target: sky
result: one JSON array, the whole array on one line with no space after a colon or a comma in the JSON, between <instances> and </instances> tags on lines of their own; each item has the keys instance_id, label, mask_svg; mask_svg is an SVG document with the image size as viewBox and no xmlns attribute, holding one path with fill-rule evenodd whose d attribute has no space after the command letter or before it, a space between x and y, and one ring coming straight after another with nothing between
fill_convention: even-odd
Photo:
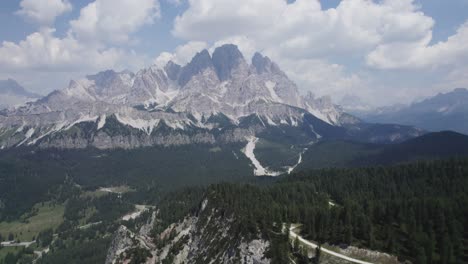
<instances>
[{"instance_id":1,"label":"sky","mask_svg":"<svg viewBox=\"0 0 468 264\"><path fill-rule=\"evenodd\" d=\"M468 0L278 0L9 0L0 2L0 79L13 78L29 90L43 94L66 87L71 79L75 79L107 69L136 71L154 64L161 66L170 60L183 64L187 63L195 53L205 48L211 51L216 47L225 43L237 44L248 61L256 50L273 59L298 86L302 94L310 91L317 96L330 96L337 104L344 98L361 101L372 106L406 103L459 87L468 87Z\"/></svg>"}]
</instances>

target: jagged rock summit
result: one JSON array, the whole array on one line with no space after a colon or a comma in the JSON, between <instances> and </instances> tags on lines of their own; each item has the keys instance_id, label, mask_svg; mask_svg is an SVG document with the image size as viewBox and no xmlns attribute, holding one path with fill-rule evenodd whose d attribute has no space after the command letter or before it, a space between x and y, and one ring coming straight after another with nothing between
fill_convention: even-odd
<instances>
[{"instance_id":1,"label":"jagged rock summit","mask_svg":"<svg viewBox=\"0 0 468 264\"><path fill-rule=\"evenodd\" d=\"M217 144L248 141L249 137L265 134L277 135L286 133L285 127L294 130L289 137L296 137L295 143L314 142L322 138L355 138L365 141L396 141L417 135L419 131L410 128L390 127L378 130L345 113L328 98L316 98L312 95L300 96L297 87L278 66L267 57L256 53L248 63L236 45L228 44L215 49L212 56L206 49L197 53L187 65L182 66L170 61L163 69L153 66L134 73L128 71L118 72L108 70L71 82L67 88L53 92L37 101L13 110L3 111L0 116L0 148L6 148L15 146L36 145L42 147L73 148L84 148L90 146L101 148L132 148L157 145Z\"/></svg>"},{"instance_id":2,"label":"jagged rock summit","mask_svg":"<svg viewBox=\"0 0 468 264\"><path fill-rule=\"evenodd\" d=\"M27 90L19 84L15 80L11 79L5 80L0 80L0 109L3 108L18 106L30 101L33 101L40 97L39 95L31 92Z\"/></svg>"}]
</instances>

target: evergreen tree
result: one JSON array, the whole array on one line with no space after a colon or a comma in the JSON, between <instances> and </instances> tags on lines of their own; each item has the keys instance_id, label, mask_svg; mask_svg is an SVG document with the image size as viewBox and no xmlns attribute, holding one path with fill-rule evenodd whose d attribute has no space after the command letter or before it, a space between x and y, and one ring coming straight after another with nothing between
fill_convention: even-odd
<instances>
[{"instance_id":1,"label":"evergreen tree","mask_svg":"<svg viewBox=\"0 0 468 264\"><path fill-rule=\"evenodd\" d=\"M319 244L317 248L316 246L315 255L315 256L314 260L315 264L319 264L320 263L321 253L321 244Z\"/></svg>"},{"instance_id":2,"label":"evergreen tree","mask_svg":"<svg viewBox=\"0 0 468 264\"><path fill-rule=\"evenodd\" d=\"M423 247L418 247L416 255L416 263L424 264L428 263L426 255L426 253Z\"/></svg>"}]
</instances>

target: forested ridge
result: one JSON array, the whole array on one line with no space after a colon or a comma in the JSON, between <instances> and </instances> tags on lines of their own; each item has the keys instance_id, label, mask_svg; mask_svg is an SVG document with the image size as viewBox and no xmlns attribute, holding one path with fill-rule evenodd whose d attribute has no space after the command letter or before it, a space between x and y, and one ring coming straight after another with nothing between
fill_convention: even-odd
<instances>
[{"instance_id":1,"label":"forested ridge","mask_svg":"<svg viewBox=\"0 0 468 264\"><path fill-rule=\"evenodd\" d=\"M286 240L276 239L271 230L279 230L278 223L299 223L303 224L302 235L306 238L320 243L347 244L382 251L396 255L402 260L408 260L414 263L467 263L468 213L468 159L453 159L444 161L421 162L393 167L377 167L354 169L333 169L304 172L288 177L266 186L235 184L219 184L210 186L207 190L207 197L212 205L225 215L238 218L239 230L244 236L255 236L259 227L263 236L275 239L270 251L273 262L280 263L287 254Z\"/></svg>"}]
</instances>

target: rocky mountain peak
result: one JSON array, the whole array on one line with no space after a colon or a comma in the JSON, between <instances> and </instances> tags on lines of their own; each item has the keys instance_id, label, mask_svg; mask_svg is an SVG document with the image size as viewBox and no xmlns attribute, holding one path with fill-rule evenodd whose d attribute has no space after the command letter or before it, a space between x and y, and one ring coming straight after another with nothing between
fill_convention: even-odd
<instances>
[{"instance_id":1,"label":"rocky mountain peak","mask_svg":"<svg viewBox=\"0 0 468 264\"><path fill-rule=\"evenodd\" d=\"M226 44L222 46L217 48L216 48L213 54L212 60L217 74L220 81L224 81L229 80L232 76L232 71L242 63L246 64L244 58L236 45L230 44Z\"/></svg>"},{"instance_id":2,"label":"rocky mountain peak","mask_svg":"<svg viewBox=\"0 0 468 264\"><path fill-rule=\"evenodd\" d=\"M468 93L468 89L464 88L457 88L452 91L455 93Z\"/></svg>"},{"instance_id":3,"label":"rocky mountain peak","mask_svg":"<svg viewBox=\"0 0 468 264\"><path fill-rule=\"evenodd\" d=\"M36 94L28 91L23 87L15 80L10 78L6 79L8 80L0 80L0 94L11 94L23 96L33 98L37 98L40 96Z\"/></svg>"},{"instance_id":4,"label":"rocky mountain peak","mask_svg":"<svg viewBox=\"0 0 468 264\"><path fill-rule=\"evenodd\" d=\"M29 101L33 101L41 96L40 95L33 93L29 91L24 88L14 80L10 78L6 80L0 80L0 109L19 106L24 104Z\"/></svg>"},{"instance_id":5,"label":"rocky mountain peak","mask_svg":"<svg viewBox=\"0 0 468 264\"><path fill-rule=\"evenodd\" d=\"M113 78L116 74L117 73L113 70L106 70L104 71L99 72L96 74L92 75L88 75L85 77L91 80L93 80L96 82L102 82Z\"/></svg>"},{"instance_id":6,"label":"rocky mountain peak","mask_svg":"<svg viewBox=\"0 0 468 264\"><path fill-rule=\"evenodd\" d=\"M14 139L0 140L0 146L39 145L43 147L82 148L89 146L101 148L132 148L145 146L162 145L207 144L241 142L261 131L278 131L286 126L300 133L300 137L308 142L339 134L345 136L343 125L360 125L353 118L346 114L328 98L316 98L310 94L304 97L300 95L297 86L269 58L258 53L254 56L250 65L245 60L238 48L234 45L225 45L214 50L213 56L206 50L197 53L189 63L182 67L170 61L164 68L153 66L134 73L109 70L70 82L69 87L50 94L42 99L17 109L13 109L0 118L0 130L16 132ZM78 134L70 136L70 128L75 126Z\"/></svg>"},{"instance_id":7,"label":"rocky mountain peak","mask_svg":"<svg viewBox=\"0 0 468 264\"><path fill-rule=\"evenodd\" d=\"M252 65L258 74L268 73L279 74L283 74L283 73L277 64L271 61L269 57L263 55L257 52L253 55L252 61Z\"/></svg>"},{"instance_id":8,"label":"rocky mountain peak","mask_svg":"<svg viewBox=\"0 0 468 264\"><path fill-rule=\"evenodd\" d=\"M178 79L180 72L182 67L179 65L171 61L170 61L165 65L164 69L170 79L174 81Z\"/></svg>"},{"instance_id":9,"label":"rocky mountain peak","mask_svg":"<svg viewBox=\"0 0 468 264\"><path fill-rule=\"evenodd\" d=\"M205 49L204 51L198 52L188 64L182 68L179 77L178 82L180 86L184 86L189 82L192 77L200 73L204 70L208 68L214 68L212 59L208 51Z\"/></svg>"},{"instance_id":10,"label":"rocky mountain peak","mask_svg":"<svg viewBox=\"0 0 468 264\"><path fill-rule=\"evenodd\" d=\"M135 76L135 74L129 71L116 72L112 70L106 70L99 73L95 75L89 75L85 78L92 82L88 84L88 89L91 94L101 100L105 101L111 98L115 98L117 96L121 96L129 93L130 89L133 84L133 80Z\"/></svg>"},{"instance_id":11,"label":"rocky mountain peak","mask_svg":"<svg viewBox=\"0 0 468 264\"><path fill-rule=\"evenodd\" d=\"M87 75L86 78L93 81L97 87L100 87L107 86L113 82L117 76L117 73L113 70L107 70L98 73L94 75Z\"/></svg>"}]
</instances>

